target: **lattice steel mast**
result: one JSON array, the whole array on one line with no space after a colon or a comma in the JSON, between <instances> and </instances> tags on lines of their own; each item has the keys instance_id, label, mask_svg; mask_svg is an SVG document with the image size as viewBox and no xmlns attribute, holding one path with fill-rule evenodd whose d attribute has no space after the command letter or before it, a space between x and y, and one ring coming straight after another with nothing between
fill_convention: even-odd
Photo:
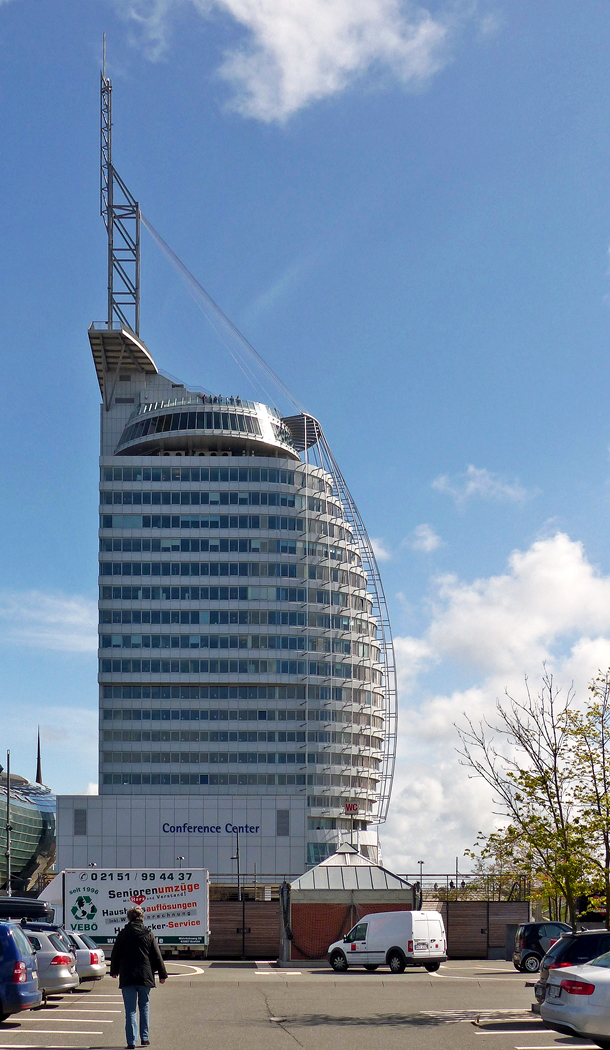
<instances>
[{"instance_id":1,"label":"lattice steel mast","mask_svg":"<svg viewBox=\"0 0 610 1050\"><path fill-rule=\"evenodd\" d=\"M101 106L100 149L101 174L100 187L100 208L108 236L108 307L107 318L108 328L125 327L139 336L140 312L140 212L139 205L115 169L112 160L112 84L106 73L106 46L104 37L104 59L101 77Z\"/></svg>"}]
</instances>

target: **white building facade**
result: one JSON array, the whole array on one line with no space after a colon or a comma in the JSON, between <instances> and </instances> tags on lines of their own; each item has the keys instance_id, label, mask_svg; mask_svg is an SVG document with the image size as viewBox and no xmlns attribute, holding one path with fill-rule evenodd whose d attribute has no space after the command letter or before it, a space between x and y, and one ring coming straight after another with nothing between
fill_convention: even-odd
<instances>
[{"instance_id":1,"label":"white building facade","mask_svg":"<svg viewBox=\"0 0 610 1050\"><path fill-rule=\"evenodd\" d=\"M319 423L305 414L284 419L265 404L192 391L160 374L144 344L129 329L92 326L89 335L102 396L99 529L99 647L100 730L99 797L58 799L58 858L60 866L165 865L179 856L218 875L231 873L234 827L241 830L242 870L294 876L329 856L341 841L352 840L371 861L378 861L377 824L383 819L391 785L395 731L395 697L391 640L379 600L380 584L366 535L341 477L319 451L325 446ZM347 804L357 803L357 815L346 816Z\"/></svg>"}]
</instances>

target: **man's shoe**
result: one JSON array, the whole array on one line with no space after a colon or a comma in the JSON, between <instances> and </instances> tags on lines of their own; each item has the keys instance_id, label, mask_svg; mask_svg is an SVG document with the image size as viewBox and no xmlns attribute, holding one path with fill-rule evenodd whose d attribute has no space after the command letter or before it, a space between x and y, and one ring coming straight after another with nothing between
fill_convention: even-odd
<instances>
[{"instance_id":1,"label":"man's shoe","mask_svg":"<svg viewBox=\"0 0 610 1050\"><path fill-rule=\"evenodd\" d=\"M141 1046L150 1046L150 1041L148 1040L141 1042Z\"/></svg>"}]
</instances>

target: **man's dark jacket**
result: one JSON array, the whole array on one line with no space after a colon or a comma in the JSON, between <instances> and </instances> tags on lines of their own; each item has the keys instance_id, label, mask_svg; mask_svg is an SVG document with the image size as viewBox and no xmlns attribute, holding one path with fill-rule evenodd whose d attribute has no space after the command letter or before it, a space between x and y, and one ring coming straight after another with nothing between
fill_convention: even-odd
<instances>
[{"instance_id":1,"label":"man's dark jacket","mask_svg":"<svg viewBox=\"0 0 610 1050\"><path fill-rule=\"evenodd\" d=\"M156 939L150 930L141 921L130 921L119 933L112 950L110 969L111 976L119 976L119 988L134 985L155 987L154 975L157 971L161 979L167 979L167 972Z\"/></svg>"}]
</instances>

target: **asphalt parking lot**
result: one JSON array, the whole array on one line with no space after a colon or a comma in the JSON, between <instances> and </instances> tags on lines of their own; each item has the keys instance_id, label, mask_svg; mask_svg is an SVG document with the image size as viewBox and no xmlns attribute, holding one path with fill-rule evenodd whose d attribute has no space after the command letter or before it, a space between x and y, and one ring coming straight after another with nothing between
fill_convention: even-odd
<instances>
[{"instance_id":1,"label":"asphalt parking lot","mask_svg":"<svg viewBox=\"0 0 610 1050\"><path fill-rule=\"evenodd\" d=\"M534 991L509 963L481 961L450 961L436 975L415 969L396 976L382 969L374 973L352 970L339 976L329 969L281 970L265 962L247 963L208 961L192 964L167 963L171 978L151 994L151 1045L166 1050L189 1050L205 1046L234 1050L363 1050L416 1048L420 1050L487 1050L531 1050L564 1047L593 1047L590 1043L552 1033L530 1011ZM65 1048L69 1050L125 1047L122 1002L116 981L108 977L88 990L53 998L48 1006L0 1024L0 1050L19 1048Z\"/></svg>"}]
</instances>

